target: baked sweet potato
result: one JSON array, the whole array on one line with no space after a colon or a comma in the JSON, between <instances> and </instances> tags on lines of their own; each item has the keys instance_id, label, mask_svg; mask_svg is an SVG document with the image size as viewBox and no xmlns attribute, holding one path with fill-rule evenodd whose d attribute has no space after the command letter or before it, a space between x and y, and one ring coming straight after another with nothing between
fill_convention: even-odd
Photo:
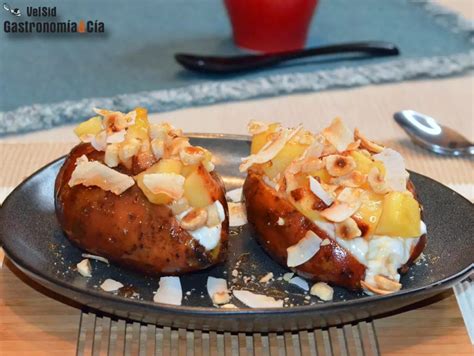
<instances>
[{"instance_id":1,"label":"baked sweet potato","mask_svg":"<svg viewBox=\"0 0 474 356\"><path fill-rule=\"evenodd\" d=\"M218 175L205 169L203 162L197 160L187 165L165 153L160 159L153 154L144 167L138 156L128 157L129 161L119 162L112 170L134 179L131 186L119 193L104 189L101 182L90 181L82 184L71 184L73 174L82 162L98 162L106 169L110 169L105 163L106 152L98 150L89 143L82 143L75 147L67 157L57 177L55 187L55 199L56 213L61 226L69 239L80 248L90 253L104 257L115 263L146 274L157 275L176 275L203 269L223 261L226 256L228 240L228 213L223 184ZM181 197L177 202L165 193L148 190L147 186L143 184L143 178L147 174L151 177L178 177L184 182ZM196 207L188 202L192 199L203 202L207 207L219 201L223 209L221 218L212 215L210 210L202 207ZM206 213L206 220L192 227L185 218L193 212ZM212 244L207 240L206 231L211 231L215 234ZM123 147L130 142L129 137L119 144ZM199 230L200 235L196 238L192 235ZM185 185L191 185L187 193ZM134 125L140 122L139 116ZM83 141L85 136L81 131ZM140 147L146 146L141 142ZM215 221L210 223L212 217Z\"/></svg>"},{"instance_id":2,"label":"baked sweet potato","mask_svg":"<svg viewBox=\"0 0 474 356\"><path fill-rule=\"evenodd\" d=\"M405 273L422 252L426 244L426 235L422 221L421 210L413 185L408 179L404 178L406 188L396 191L388 184L393 170L392 164L371 152L368 148L382 152L384 148L365 139L363 144L358 131L355 137L351 134L343 148L337 148L339 128L343 125L339 120L335 120L328 129L328 135L314 135L300 128L288 131L277 124L251 123L250 127L253 134L251 155L245 158L240 170L249 170L243 188L248 220L255 232L255 237L264 250L277 262L307 279L326 282L353 290L365 289L371 292L385 294L401 289L399 273ZM295 249L300 255L300 263L293 262ZM399 155L389 151L390 156L398 161ZM333 142L329 142L331 132L335 138ZM306 251L314 247L313 254ZM290 265L290 250L293 259Z\"/></svg>"}]
</instances>

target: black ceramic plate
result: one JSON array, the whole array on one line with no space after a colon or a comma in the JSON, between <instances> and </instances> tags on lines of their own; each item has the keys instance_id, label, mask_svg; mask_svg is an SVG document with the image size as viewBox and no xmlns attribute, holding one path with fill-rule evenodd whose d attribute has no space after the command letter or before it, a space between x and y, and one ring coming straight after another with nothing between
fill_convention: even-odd
<instances>
[{"instance_id":1,"label":"black ceramic plate","mask_svg":"<svg viewBox=\"0 0 474 356\"><path fill-rule=\"evenodd\" d=\"M81 276L73 269L81 259L81 251L69 243L58 224L54 211L53 186L56 175L64 159L60 159L47 166L28 179L8 197L0 211L0 238L6 253L13 263L29 276L51 290L91 308L134 320L176 327L232 331L263 332L301 329L341 324L390 312L445 290L471 273L473 267L474 245L474 209L471 203L450 189L426 177L413 173L411 177L424 204L425 221L428 227L428 243L425 261L416 265L402 278L403 288L400 292L385 296L369 296L335 287L335 301L326 303L318 302L316 297L308 297L297 287L278 280L264 287L256 281L270 270L277 278L287 272L270 259L253 239L247 226L232 232L230 239L230 256L225 264L200 272L180 277L184 292L191 291L190 295L186 295L182 307L152 303L153 293L158 288L158 279L145 277L113 265L109 266L93 261L93 277L88 279ZM214 308L207 294L206 281L208 276L222 277L232 281L231 273L237 260L241 261L239 269L244 276L257 279L244 282L242 277L235 282L255 291L287 296L292 307L277 309L248 309L234 299L233 303L243 308L235 310ZM218 163L217 170L223 177L228 189L241 186L244 176L238 172L239 158L249 153L249 143L245 139L227 136L200 137L193 138L194 143L208 148L215 154ZM103 292L98 287L105 278L112 278L134 288L140 295L139 299Z\"/></svg>"}]
</instances>

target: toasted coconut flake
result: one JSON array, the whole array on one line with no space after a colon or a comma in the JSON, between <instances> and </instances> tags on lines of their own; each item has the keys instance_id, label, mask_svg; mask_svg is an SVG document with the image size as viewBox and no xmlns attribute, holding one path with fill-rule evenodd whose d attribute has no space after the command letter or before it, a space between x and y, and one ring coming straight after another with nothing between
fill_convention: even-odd
<instances>
[{"instance_id":1,"label":"toasted coconut flake","mask_svg":"<svg viewBox=\"0 0 474 356\"><path fill-rule=\"evenodd\" d=\"M385 290L393 292L399 291L400 290L402 286L400 283L385 276L379 274L374 276L375 283L376 283L378 288Z\"/></svg>"},{"instance_id":2,"label":"toasted coconut flake","mask_svg":"<svg viewBox=\"0 0 474 356\"><path fill-rule=\"evenodd\" d=\"M226 193L226 197L229 201L237 203L242 201L243 192L243 188L241 187L229 191Z\"/></svg>"},{"instance_id":3,"label":"toasted coconut flake","mask_svg":"<svg viewBox=\"0 0 474 356\"><path fill-rule=\"evenodd\" d=\"M107 136L105 131L102 131L100 132L94 136L92 138L90 142L94 149L98 151L105 151L107 146Z\"/></svg>"},{"instance_id":4,"label":"toasted coconut flake","mask_svg":"<svg viewBox=\"0 0 474 356\"><path fill-rule=\"evenodd\" d=\"M362 140L357 139L357 140L349 144L346 149L348 151L357 150L359 148L361 141Z\"/></svg>"},{"instance_id":5,"label":"toasted coconut flake","mask_svg":"<svg viewBox=\"0 0 474 356\"><path fill-rule=\"evenodd\" d=\"M206 225L208 215L206 209L202 208L194 208L188 212L185 216L181 218L180 223L181 227L189 231L193 231L197 229Z\"/></svg>"},{"instance_id":6,"label":"toasted coconut flake","mask_svg":"<svg viewBox=\"0 0 474 356\"><path fill-rule=\"evenodd\" d=\"M334 201L332 194L328 193L321 185L316 179L311 176L309 176L310 188L311 191L328 206L330 206Z\"/></svg>"},{"instance_id":7,"label":"toasted coconut flake","mask_svg":"<svg viewBox=\"0 0 474 356\"><path fill-rule=\"evenodd\" d=\"M350 239L361 236L363 234L362 233L354 219L350 218L347 218L347 219L341 222L336 224L336 236L339 237L346 239Z\"/></svg>"},{"instance_id":8,"label":"toasted coconut flake","mask_svg":"<svg viewBox=\"0 0 474 356\"><path fill-rule=\"evenodd\" d=\"M186 165L194 165L199 163L204 159L205 155L205 151L201 147L187 146L180 151L179 152L179 156L182 162Z\"/></svg>"},{"instance_id":9,"label":"toasted coconut flake","mask_svg":"<svg viewBox=\"0 0 474 356\"><path fill-rule=\"evenodd\" d=\"M165 149L164 143L165 142L157 138L156 138L151 141L151 147L153 154L157 160L163 158Z\"/></svg>"},{"instance_id":10,"label":"toasted coconut flake","mask_svg":"<svg viewBox=\"0 0 474 356\"><path fill-rule=\"evenodd\" d=\"M350 156L336 155L331 155L326 157L325 161L326 163L326 168L328 172L331 176L337 177L346 175L353 171L356 167L356 163L354 159Z\"/></svg>"},{"instance_id":11,"label":"toasted coconut flake","mask_svg":"<svg viewBox=\"0 0 474 356\"><path fill-rule=\"evenodd\" d=\"M152 193L157 194L161 193L166 195L170 197L174 200L180 199L183 195L184 191L184 187L185 177L175 173L154 173L150 174L145 174L143 177L143 183Z\"/></svg>"},{"instance_id":12,"label":"toasted coconut flake","mask_svg":"<svg viewBox=\"0 0 474 356\"><path fill-rule=\"evenodd\" d=\"M86 156L84 155L75 163L77 164L72 174L68 185L71 187L81 184L85 186L97 186L104 190L113 192L114 194L119 195L135 184L135 182L132 177L118 172L97 161L88 161Z\"/></svg>"},{"instance_id":13,"label":"toasted coconut flake","mask_svg":"<svg viewBox=\"0 0 474 356\"><path fill-rule=\"evenodd\" d=\"M324 282L320 282L316 283L311 287L310 294L315 296L324 301L329 301L333 300L334 291L333 288L326 283Z\"/></svg>"},{"instance_id":14,"label":"toasted coconut flake","mask_svg":"<svg viewBox=\"0 0 474 356\"><path fill-rule=\"evenodd\" d=\"M346 150L349 145L354 141L354 136L350 129L346 126L340 118L335 118L331 123L329 127L325 128L322 132L323 136L336 148L338 152L342 152Z\"/></svg>"},{"instance_id":15,"label":"toasted coconut flake","mask_svg":"<svg viewBox=\"0 0 474 356\"><path fill-rule=\"evenodd\" d=\"M101 289L107 292L114 292L125 286L123 284L115 280L111 279L106 279L100 286Z\"/></svg>"},{"instance_id":16,"label":"toasted coconut flake","mask_svg":"<svg viewBox=\"0 0 474 356\"><path fill-rule=\"evenodd\" d=\"M177 305L181 305L182 301L182 289L180 279L179 277L172 276L168 277L161 277L159 283L159 287L156 292L153 299L154 303L159 303Z\"/></svg>"},{"instance_id":17,"label":"toasted coconut flake","mask_svg":"<svg viewBox=\"0 0 474 356\"><path fill-rule=\"evenodd\" d=\"M225 211L220 201L218 200L212 204L207 207L207 212L208 216L206 224L209 227L215 226L221 224L225 219Z\"/></svg>"},{"instance_id":18,"label":"toasted coconut flake","mask_svg":"<svg viewBox=\"0 0 474 356\"><path fill-rule=\"evenodd\" d=\"M330 183L334 185L337 185L345 187L351 187L355 188L360 186L366 182L367 176L358 171L353 171L348 174L343 176L338 177L334 177L330 179Z\"/></svg>"},{"instance_id":19,"label":"toasted coconut flake","mask_svg":"<svg viewBox=\"0 0 474 356\"><path fill-rule=\"evenodd\" d=\"M85 277L92 277L92 270L90 262L88 259L84 259L76 265L78 273Z\"/></svg>"},{"instance_id":20,"label":"toasted coconut flake","mask_svg":"<svg viewBox=\"0 0 474 356\"><path fill-rule=\"evenodd\" d=\"M234 227L241 226L247 224L247 218L246 211L245 207L243 203L234 203L230 202L228 203L229 215L229 226Z\"/></svg>"},{"instance_id":21,"label":"toasted coconut flake","mask_svg":"<svg viewBox=\"0 0 474 356\"><path fill-rule=\"evenodd\" d=\"M358 140L360 140L361 146L366 149L370 151L375 153L379 153L383 151L384 147L367 139L366 137L362 135L360 131L356 128L354 131L354 137Z\"/></svg>"},{"instance_id":22,"label":"toasted coconut flake","mask_svg":"<svg viewBox=\"0 0 474 356\"><path fill-rule=\"evenodd\" d=\"M119 152L119 157L122 162L126 162L134 156L139 152L141 146L141 142L137 139L131 139L121 144Z\"/></svg>"},{"instance_id":23,"label":"toasted coconut flake","mask_svg":"<svg viewBox=\"0 0 474 356\"><path fill-rule=\"evenodd\" d=\"M170 156L172 156L179 155L180 151L190 146L189 139L190 138L178 136L176 138L172 139L172 140L167 148L168 154Z\"/></svg>"},{"instance_id":24,"label":"toasted coconut flake","mask_svg":"<svg viewBox=\"0 0 474 356\"><path fill-rule=\"evenodd\" d=\"M306 150L303 155L303 158L318 158L322 156L324 150L325 144L325 139L324 137L320 135L316 135L314 138L313 142L311 144Z\"/></svg>"},{"instance_id":25,"label":"toasted coconut flake","mask_svg":"<svg viewBox=\"0 0 474 356\"><path fill-rule=\"evenodd\" d=\"M248 124L248 132L252 135L254 135L267 131L269 125L263 122L258 121L254 120L251 120Z\"/></svg>"},{"instance_id":26,"label":"toasted coconut flake","mask_svg":"<svg viewBox=\"0 0 474 356\"><path fill-rule=\"evenodd\" d=\"M282 129L275 133L275 138L269 141L264 145L260 151L247 157L242 159L242 163L239 168L241 172L245 172L254 164L260 164L265 163L269 161L275 157L281 150L285 145L301 128L301 126L293 130L287 129Z\"/></svg>"},{"instance_id":27,"label":"toasted coconut flake","mask_svg":"<svg viewBox=\"0 0 474 356\"><path fill-rule=\"evenodd\" d=\"M391 190L384 178L380 172L377 167L373 167L369 172L367 179L370 186L373 191L378 194L385 194L389 192Z\"/></svg>"},{"instance_id":28,"label":"toasted coconut flake","mask_svg":"<svg viewBox=\"0 0 474 356\"><path fill-rule=\"evenodd\" d=\"M202 164L203 164L203 165L206 170L206 171L210 172L214 171L215 167L215 165L210 161L205 160Z\"/></svg>"},{"instance_id":29,"label":"toasted coconut flake","mask_svg":"<svg viewBox=\"0 0 474 356\"><path fill-rule=\"evenodd\" d=\"M405 163L403 157L396 151L392 149L388 148L384 148L383 151L373 156L374 159L383 162L386 171L385 174L385 180L390 188L395 191L402 192L406 191L407 180L408 178L408 173L405 168Z\"/></svg>"},{"instance_id":30,"label":"toasted coconut flake","mask_svg":"<svg viewBox=\"0 0 474 356\"><path fill-rule=\"evenodd\" d=\"M328 220L334 222L341 222L347 219L351 216L358 210L359 206L352 206L346 203L342 203L337 200L333 205L326 209L320 212L321 216L322 216Z\"/></svg>"},{"instance_id":31,"label":"toasted coconut flake","mask_svg":"<svg viewBox=\"0 0 474 356\"><path fill-rule=\"evenodd\" d=\"M166 122L161 122L163 123L154 124L150 125L149 131L149 135L152 140L156 139L156 140L160 141L164 141L167 137L168 136L168 132L174 129L174 127L168 123Z\"/></svg>"},{"instance_id":32,"label":"toasted coconut flake","mask_svg":"<svg viewBox=\"0 0 474 356\"><path fill-rule=\"evenodd\" d=\"M120 143L124 141L125 139L126 134L126 130L120 130L122 131L115 132L107 136L106 141L108 143Z\"/></svg>"},{"instance_id":33,"label":"toasted coconut flake","mask_svg":"<svg viewBox=\"0 0 474 356\"><path fill-rule=\"evenodd\" d=\"M229 291L227 287L227 283L225 279L209 276L207 280L207 290L210 297L214 304L218 305L225 304L229 303L230 297Z\"/></svg>"},{"instance_id":34,"label":"toasted coconut flake","mask_svg":"<svg viewBox=\"0 0 474 356\"><path fill-rule=\"evenodd\" d=\"M295 267L300 265L310 260L319 250L322 239L312 231L310 229L303 238L299 240L297 244L294 245L287 248L287 267Z\"/></svg>"},{"instance_id":35,"label":"toasted coconut flake","mask_svg":"<svg viewBox=\"0 0 474 356\"><path fill-rule=\"evenodd\" d=\"M305 280L300 277L296 276L289 280L289 283L294 285L304 290L304 291L308 291L309 290L309 286L306 280Z\"/></svg>"},{"instance_id":36,"label":"toasted coconut flake","mask_svg":"<svg viewBox=\"0 0 474 356\"><path fill-rule=\"evenodd\" d=\"M119 146L116 144L108 144L106 150L105 149L104 161L107 166L112 168L118 166L120 162L119 157Z\"/></svg>"},{"instance_id":37,"label":"toasted coconut flake","mask_svg":"<svg viewBox=\"0 0 474 356\"><path fill-rule=\"evenodd\" d=\"M271 297L265 295L257 294L251 292L246 290L234 290L233 295L243 303L248 306L252 308L278 308L283 307L283 300L277 300Z\"/></svg>"},{"instance_id":38,"label":"toasted coconut flake","mask_svg":"<svg viewBox=\"0 0 474 356\"><path fill-rule=\"evenodd\" d=\"M303 161L303 164L301 168L301 172L306 173L310 173L316 171L325 167L325 163L322 159L314 157L309 157Z\"/></svg>"},{"instance_id":39,"label":"toasted coconut flake","mask_svg":"<svg viewBox=\"0 0 474 356\"><path fill-rule=\"evenodd\" d=\"M104 117L103 121L103 125L104 125L108 133L111 133L121 131L134 124L136 119L136 111L132 111L126 114L117 111L113 111L102 109L94 108L93 110L98 114Z\"/></svg>"},{"instance_id":40,"label":"toasted coconut flake","mask_svg":"<svg viewBox=\"0 0 474 356\"><path fill-rule=\"evenodd\" d=\"M384 295L388 294L393 293L392 291L384 290L370 284L362 280L361 281L361 286L367 291L380 295Z\"/></svg>"},{"instance_id":41,"label":"toasted coconut flake","mask_svg":"<svg viewBox=\"0 0 474 356\"><path fill-rule=\"evenodd\" d=\"M90 254L84 253L83 252L81 256L84 258L91 259L110 265L108 264L110 264L108 260L108 259L105 258L101 256Z\"/></svg>"}]
</instances>

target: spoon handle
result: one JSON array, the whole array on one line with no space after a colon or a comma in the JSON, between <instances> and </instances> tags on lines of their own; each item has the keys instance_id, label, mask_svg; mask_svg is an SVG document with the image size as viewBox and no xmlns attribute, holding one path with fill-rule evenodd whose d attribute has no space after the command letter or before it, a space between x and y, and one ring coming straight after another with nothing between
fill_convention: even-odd
<instances>
[{"instance_id":1,"label":"spoon handle","mask_svg":"<svg viewBox=\"0 0 474 356\"><path fill-rule=\"evenodd\" d=\"M270 54L254 55L242 55L225 57L213 56L205 56L181 53L175 54L176 61L186 68L193 71L208 73L217 73L222 74L253 70L276 65L285 61L312 56L327 55L349 53L359 53L366 54L370 56L390 56L399 54L399 49L392 43L377 41L368 41L364 42L358 42L346 43L310 48L299 50L282 52Z\"/></svg>"}]
</instances>

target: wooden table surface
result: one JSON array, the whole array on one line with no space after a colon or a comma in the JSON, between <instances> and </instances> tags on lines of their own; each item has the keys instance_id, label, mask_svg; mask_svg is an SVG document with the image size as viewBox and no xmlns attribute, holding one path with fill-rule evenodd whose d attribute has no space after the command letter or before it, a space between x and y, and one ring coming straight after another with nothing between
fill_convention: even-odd
<instances>
[{"instance_id":1,"label":"wooden table surface","mask_svg":"<svg viewBox=\"0 0 474 356\"><path fill-rule=\"evenodd\" d=\"M317 128L335 116L342 116L354 126L359 126L370 137L376 137L397 147L407 158L408 167L429 175L474 198L474 161L468 160L440 159L414 147L403 138L403 134L390 120L393 113L403 108L413 108L430 114L449 126L457 128L469 138L474 141L474 81L472 76L448 79L417 81L290 96L189 109L158 115L160 119L170 121L188 131L203 132L245 133L243 123L253 118L282 121L286 124L303 123L310 128ZM80 313L78 309L51 298L47 292L28 280L7 262L0 270L0 355L74 355ZM428 304L400 314L376 320L375 324L382 354L391 355L413 355L418 354L441 355L474 355L474 348L470 342L458 307L452 292L448 292ZM42 165L66 152L75 143L70 127L66 127L22 136L15 136L0 140L0 193L5 193ZM467 17L474 18L474 0L443 0L444 4L461 12Z\"/></svg>"}]
</instances>

